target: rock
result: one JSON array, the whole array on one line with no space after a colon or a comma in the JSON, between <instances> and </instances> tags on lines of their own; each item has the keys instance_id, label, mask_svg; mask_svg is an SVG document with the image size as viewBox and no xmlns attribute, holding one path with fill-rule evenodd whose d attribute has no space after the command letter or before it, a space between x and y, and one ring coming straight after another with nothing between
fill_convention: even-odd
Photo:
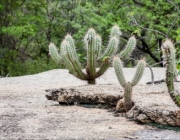
<instances>
[{"instance_id":1,"label":"rock","mask_svg":"<svg viewBox=\"0 0 180 140\"><path fill-rule=\"evenodd\" d=\"M121 99L117 102L116 107L116 112L125 112L124 104L124 100L122 99Z\"/></svg>"},{"instance_id":2,"label":"rock","mask_svg":"<svg viewBox=\"0 0 180 140\"><path fill-rule=\"evenodd\" d=\"M119 100L123 98L122 89L120 86L116 86L110 85L112 86L106 85L90 85L88 86L71 87L64 89L59 89L45 90L50 93L46 95L46 97L48 100L52 100L60 103L64 103L73 104L76 102L77 102L80 104L99 104L116 105L118 101Z\"/></svg>"},{"instance_id":3,"label":"rock","mask_svg":"<svg viewBox=\"0 0 180 140\"><path fill-rule=\"evenodd\" d=\"M167 90L165 82L161 84L155 85L138 85L133 88L132 95L132 100L134 105L131 109L130 111L126 112L126 117L142 123L153 122L155 122L161 124L166 124L172 126L180 126L180 110L177 106L172 100ZM115 106L116 104L116 112L125 112L124 108L123 95L123 89L121 86L117 85L87 85L85 86L71 87L63 89L58 89L48 90L46 91L50 94L46 95L47 99L52 100L59 102L72 104L75 102L83 103L88 104L106 104ZM180 83L178 86L176 83L176 86L180 87Z\"/></svg>"},{"instance_id":4,"label":"rock","mask_svg":"<svg viewBox=\"0 0 180 140\"><path fill-rule=\"evenodd\" d=\"M144 123L148 123L152 121L144 114L139 114L136 118L137 120Z\"/></svg>"}]
</instances>

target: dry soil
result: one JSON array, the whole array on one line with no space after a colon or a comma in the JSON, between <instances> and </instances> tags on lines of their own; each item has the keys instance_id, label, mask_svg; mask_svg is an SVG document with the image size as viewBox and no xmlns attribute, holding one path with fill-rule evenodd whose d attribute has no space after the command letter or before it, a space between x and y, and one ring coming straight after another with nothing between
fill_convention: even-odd
<instances>
[{"instance_id":1,"label":"dry soil","mask_svg":"<svg viewBox=\"0 0 180 140\"><path fill-rule=\"evenodd\" d=\"M86 82L77 79L64 70L57 69L37 74L18 77L12 77L0 78L0 140L19 139L60 139L64 140L77 139L95 140L104 139L108 140L139 139L180 139L180 133L172 130L162 130L150 126L138 124L123 117L114 117L111 113L104 109L91 108L87 108L79 106L59 106L57 102L49 101L45 98L45 89L73 86L86 85ZM97 84L119 84L112 68L110 68L103 76L97 79ZM155 80L160 80L164 78L165 73L163 68L154 68L153 70L155 74ZM149 69L146 69L142 79L138 84L143 86L146 82L151 81L151 77ZM136 69L127 69L123 69L127 79L131 80Z\"/></svg>"}]
</instances>

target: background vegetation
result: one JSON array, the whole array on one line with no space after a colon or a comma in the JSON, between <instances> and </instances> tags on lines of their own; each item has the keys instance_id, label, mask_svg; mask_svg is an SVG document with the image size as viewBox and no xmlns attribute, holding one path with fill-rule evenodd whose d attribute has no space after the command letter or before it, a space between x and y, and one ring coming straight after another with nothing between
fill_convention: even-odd
<instances>
[{"instance_id":1,"label":"background vegetation","mask_svg":"<svg viewBox=\"0 0 180 140\"><path fill-rule=\"evenodd\" d=\"M93 27L102 36L104 47L108 41L110 28L115 24L119 26L123 34L121 39L120 50L123 49L125 43L130 36L135 35L138 40L137 48L134 52L132 58L137 59L145 56L147 59L147 63L151 65L155 63L159 63L158 66L162 66L161 59L162 54L160 50L161 44L166 37L171 38L175 44L177 55L177 68L180 69L180 26L179 28L180 22L180 0L148 0L144 1L138 0L63 0L1 0L0 5L0 76L16 76L36 73L56 68L62 67L57 64L49 57L48 46L50 42L54 42L58 47L65 36L68 33L72 35L76 41L76 45L79 57L82 62L86 59L82 52L84 52L82 45L82 39L89 27ZM134 65L133 60L127 60L126 64L130 66Z\"/></svg>"}]
</instances>

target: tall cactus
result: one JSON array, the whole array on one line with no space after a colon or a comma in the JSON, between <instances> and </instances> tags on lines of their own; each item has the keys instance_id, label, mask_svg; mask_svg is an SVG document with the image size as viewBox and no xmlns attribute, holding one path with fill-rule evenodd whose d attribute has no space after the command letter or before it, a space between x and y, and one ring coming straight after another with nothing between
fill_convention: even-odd
<instances>
[{"instance_id":1,"label":"tall cactus","mask_svg":"<svg viewBox=\"0 0 180 140\"><path fill-rule=\"evenodd\" d=\"M82 80L86 80L90 84L95 84L95 80L96 78L101 76L107 70L111 64L112 56L116 55L117 53L119 42L119 37L121 34L121 32L118 26L113 26L110 33L110 37L108 45L104 51L103 54L101 49L102 45L102 41L101 38L96 32L93 28L90 28L86 34L84 38L84 45L87 52L87 59L86 72L82 71L82 67L79 61L76 51L76 49L74 41L71 35L67 35L63 41L62 42L60 48L60 52L59 54L54 44L51 43L49 46L49 50L50 54L54 60L60 63L63 63L68 70L69 68L69 72L78 78ZM130 37L126 47L125 46L124 50L119 54L123 60L123 58L128 58L135 47L136 45L136 41L135 37ZM97 71L97 64L101 63L99 68Z\"/></svg>"},{"instance_id":2,"label":"tall cactus","mask_svg":"<svg viewBox=\"0 0 180 140\"><path fill-rule=\"evenodd\" d=\"M132 98L132 88L138 83L142 76L145 68L146 64L145 60L141 59L143 60L138 61L136 72L134 76L134 77L131 82L126 82L125 77L123 73L123 66L121 61L118 56L115 56L113 60L113 64L117 78L120 84L124 89L124 106L126 111L129 111L132 107L133 104L132 103L131 96Z\"/></svg>"},{"instance_id":3,"label":"tall cactus","mask_svg":"<svg viewBox=\"0 0 180 140\"><path fill-rule=\"evenodd\" d=\"M164 43L163 43L161 48L163 53L163 63L166 68L166 84L171 97L172 97L173 101L180 107L180 94L178 93L177 92L174 87L174 80L176 76L177 73L176 68L176 64L175 49L173 43L170 41L172 40L166 39Z\"/></svg>"}]
</instances>

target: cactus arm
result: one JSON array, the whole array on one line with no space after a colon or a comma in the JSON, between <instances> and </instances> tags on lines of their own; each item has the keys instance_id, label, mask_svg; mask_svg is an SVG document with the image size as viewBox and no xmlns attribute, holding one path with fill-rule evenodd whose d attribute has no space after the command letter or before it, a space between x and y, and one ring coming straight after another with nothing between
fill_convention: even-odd
<instances>
[{"instance_id":1,"label":"cactus arm","mask_svg":"<svg viewBox=\"0 0 180 140\"><path fill-rule=\"evenodd\" d=\"M113 64L115 71L115 73L119 82L122 87L124 87L125 86L127 82L126 81L123 73L123 69L122 66L123 68L121 60L116 56L113 58Z\"/></svg>"},{"instance_id":2,"label":"cactus arm","mask_svg":"<svg viewBox=\"0 0 180 140\"><path fill-rule=\"evenodd\" d=\"M96 74L96 78L99 77L104 74L109 67L110 67L111 63L110 64L109 59L106 59L101 65L99 69Z\"/></svg>"},{"instance_id":3,"label":"cactus arm","mask_svg":"<svg viewBox=\"0 0 180 140\"><path fill-rule=\"evenodd\" d=\"M61 44L61 53L60 54L62 58L63 62L63 63L65 66L69 71L69 73L73 74L75 71L75 70L71 62L69 61L66 49L65 45L66 41L64 39L63 42Z\"/></svg>"},{"instance_id":4,"label":"cactus arm","mask_svg":"<svg viewBox=\"0 0 180 140\"><path fill-rule=\"evenodd\" d=\"M94 39L94 41L95 45L94 43L95 51L95 57L98 58L100 56L101 52L102 41L100 36L98 35L96 35Z\"/></svg>"},{"instance_id":5,"label":"cactus arm","mask_svg":"<svg viewBox=\"0 0 180 140\"><path fill-rule=\"evenodd\" d=\"M118 26L117 27L116 25L112 27L110 33L110 38L116 36L118 39L119 41L119 36L122 35L122 34Z\"/></svg>"},{"instance_id":6,"label":"cactus arm","mask_svg":"<svg viewBox=\"0 0 180 140\"><path fill-rule=\"evenodd\" d=\"M98 59L99 60L101 60L107 57L111 57L112 55L116 53L118 47L119 41L117 38L117 36L116 38L115 36L111 38L107 47L105 51Z\"/></svg>"},{"instance_id":7,"label":"cactus arm","mask_svg":"<svg viewBox=\"0 0 180 140\"><path fill-rule=\"evenodd\" d=\"M90 78L94 78L96 74L96 66L95 62L96 64L95 59L95 55L94 51L95 53L93 42L93 40L92 40L87 44L89 44L87 58L88 63L87 61L87 67L89 71L90 76L89 74Z\"/></svg>"},{"instance_id":8,"label":"cactus arm","mask_svg":"<svg viewBox=\"0 0 180 140\"><path fill-rule=\"evenodd\" d=\"M134 86L138 83L142 76L144 72L145 66L146 68L146 64L145 59L144 61L143 59L139 61L137 65L137 69L136 70L135 75L131 83L132 86Z\"/></svg>"},{"instance_id":9,"label":"cactus arm","mask_svg":"<svg viewBox=\"0 0 180 140\"><path fill-rule=\"evenodd\" d=\"M123 51L120 52L119 57L123 59L125 59L129 58L134 49L136 45L136 40L134 36L130 37L128 41L126 46Z\"/></svg>"},{"instance_id":10,"label":"cactus arm","mask_svg":"<svg viewBox=\"0 0 180 140\"><path fill-rule=\"evenodd\" d=\"M122 35L118 26L113 26L110 33L110 38L111 38L109 42L109 44L106 50L105 49L105 53L101 56L100 55L100 51L102 50L97 51L99 52L97 56L98 60L102 60L103 61L97 73L96 74L96 78L99 77L104 74L105 71L110 67L111 63L109 62L109 58L113 55L111 54L115 54L117 50L119 42L119 36ZM98 38L97 41L98 41L97 44L101 44L100 38ZM103 45L99 45L97 46L101 46Z\"/></svg>"},{"instance_id":11,"label":"cactus arm","mask_svg":"<svg viewBox=\"0 0 180 140\"><path fill-rule=\"evenodd\" d=\"M62 61L62 60L54 44L52 43L50 43L49 48L49 53L50 55L56 62L61 63Z\"/></svg>"},{"instance_id":12,"label":"cactus arm","mask_svg":"<svg viewBox=\"0 0 180 140\"><path fill-rule=\"evenodd\" d=\"M126 83L126 85L124 87L124 105L126 112L130 110L132 107L132 86L130 82Z\"/></svg>"},{"instance_id":13,"label":"cactus arm","mask_svg":"<svg viewBox=\"0 0 180 140\"><path fill-rule=\"evenodd\" d=\"M87 62L86 71L88 76L90 80L95 79L96 71L96 67L95 54L95 50L96 46L95 39L96 34L94 29L90 28L87 33L85 37L84 42L86 46L87 50Z\"/></svg>"},{"instance_id":14,"label":"cactus arm","mask_svg":"<svg viewBox=\"0 0 180 140\"><path fill-rule=\"evenodd\" d=\"M69 72L73 72L71 73L80 79L85 80L87 79L87 77L82 71L81 66L78 60L78 58L77 60L74 53L76 53L71 47L69 43L70 42L68 42L65 40L63 41L61 47L62 45L63 54L64 58L66 63L65 63L67 68L71 71Z\"/></svg>"},{"instance_id":15,"label":"cactus arm","mask_svg":"<svg viewBox=\"0 0 180 140\"><path fill-rule=\"evenodd\" d=\"M75 71L74 75L77 77L78 77L83 80L86 80L87 78L86 74L84 73L83 73L80 63L77 59L72 59L74 58L72 52L72 50L70 46L66 46L67 53L69 60L72 64L73 68L74 66Z\"/></svg>"},{"instance_id":16,"label":"cactus arm","mask_svg":"<svg viewBox=\"0 0 180 140\"><path fill-rule=\"evenodd\" d=\"M74 41L71 35L67 34L69 35L66 35L65 39L70 45L71 49L73 53L73 56L75 60L78 60L78 56L77 55Z\"/></svg>"},{"instance_id":17,"label":"cactus arm","mask_svg":"<svg viewBox=\"0 0 180 140\"><path fill-rule=\"evenodd\" d=\"M119 43L119 36L122 35L122 34L118 26L116 26L116 25L112 27L110 33L110 38L109 43L104 53L100 56L99 56L97 60L98 60L98 61L103 59L107 57L110 57L117 52Z\"/></svg>"},{"instance_id":18,"label":"cactus arm","mask_svg":"<svg viewBox=\"0 0 180 140\"><path fill-rule=\"evenodd\" d=\"M75 73L75 69L72 64L69 60L67 53L66 53L62 55L63 62L66 68L68 69L70 74L74 74Z\"/></svg>"},{"instance_id":19,"label":"cactus arm","mask_svg":"<svg viewBox=\"0 0 180 140\"><path fill-rule=\"evenodd\" d=\"M87 78L86 74L82 72L81 66L79 61L78 58L75 47L75 44L73 38L68 34L67 36L66 34L65 40L64 38L65 43L69 43L65 45L65 50L67 53L67 57L66 55L67 61L66 59L66 64L69 65L68 68L69 70L73 69L73 75L74 75L80 79L84 80L88 79Z\"/></svg>"}]
</instances>

